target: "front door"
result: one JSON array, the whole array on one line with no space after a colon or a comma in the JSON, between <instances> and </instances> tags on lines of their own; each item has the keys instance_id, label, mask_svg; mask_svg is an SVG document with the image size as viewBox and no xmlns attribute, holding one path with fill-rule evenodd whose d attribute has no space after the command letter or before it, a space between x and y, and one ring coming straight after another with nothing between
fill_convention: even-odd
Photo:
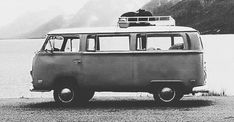
<instances>
[{"instance_id":1,"label":"front door","mask_svg":"<svg viewBox=\"0 0 234 122\"><path fill-rule=\"evenodd\" d=\"M47 40L43 46L39 56L37 60L39 61L39 64L37 69L43 69L45 70L40 70L38 71L43 71L42 75L46 81L53 81L61 78L70 77L75 78L78 82L80 78L80 62L81 58L80 45L80 39L78 36L74 35L69 35L71 36L65 35L50 35ZM53 83L52 82L49 84L53 85Z\"/></svg>"}]
</instances>

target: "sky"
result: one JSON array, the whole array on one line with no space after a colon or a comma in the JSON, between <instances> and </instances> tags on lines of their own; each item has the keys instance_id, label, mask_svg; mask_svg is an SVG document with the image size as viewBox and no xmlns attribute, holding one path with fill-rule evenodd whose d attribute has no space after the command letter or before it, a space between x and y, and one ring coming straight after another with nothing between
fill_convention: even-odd
<instances>
[{"instance_id":1,"label":"sky","mask_svg":"<svg viewBox=\"0 0 234 122\"><path fill-rule=\"evenodd\" d=\"M13 21L18 17L23 14L32 11L37 11L50 9L50 7L55 7L59 9L57 10L61 10L66 14L73 14L79 10L88 0L0 0L0 26L6 25L7 24Z\"/></svg>"},{"instance_id":2,"label":"sky","mask_svg":"<svg viewBox=\"0 0 234 122\"><path fill-rule=\"evenodd\" d=\"M73 14L77 12L88 0L0 0L0 17L1 15L0 22L0 27L5 25L8 24L13 21L18 17L23 14L32 11L37 11L50 10L51 7L56 7L60 13L62 10L64 13L65 14ZM149 1L150 0L136 0L136 3L141 5Z\"/></svg>"}]
</instances>

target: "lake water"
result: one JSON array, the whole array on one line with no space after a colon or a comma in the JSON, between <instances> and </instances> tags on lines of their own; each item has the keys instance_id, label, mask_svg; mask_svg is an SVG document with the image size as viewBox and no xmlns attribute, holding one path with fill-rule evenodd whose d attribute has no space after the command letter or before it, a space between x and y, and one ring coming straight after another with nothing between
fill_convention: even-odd
<instances>
[{"instance_id":1,"label":"lake water","mask_svg":"<svg viewBox=\"0 0 234 122\"><path fill-rule=\"evenodd\" d=\"M29 72L31 69L31 64L33 56L35 51L39 50L44 40L42 39L18 39L16 40L0 40L0 90L1 90L0 94L0 98L8 98L31 97L52 97L52 92L46 93L37 93L29 91L31 84L31 78ZM234 95L234 81L232 75L234 76L234 35L203 35L202 37L205 50L205 59L207 63L207 70L208 76L207 81L207 85L201 88L212 90L219 92L224 90L230 95Z\"/></svg>"}]
</instances>

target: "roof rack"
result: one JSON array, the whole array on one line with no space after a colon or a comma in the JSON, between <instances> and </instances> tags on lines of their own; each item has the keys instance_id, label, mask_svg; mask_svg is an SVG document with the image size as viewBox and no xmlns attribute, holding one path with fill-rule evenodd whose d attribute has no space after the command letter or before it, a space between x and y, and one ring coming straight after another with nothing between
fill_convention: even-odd
<instances>
[{"instance_id":1,"label":"roof rack","mask_svg":"<svg viewBox=\"0 0 234 122\"><path fill-rule=\"evenodd\" d=\"M175 20L170 16L136 16L132 17L120 17L118 23L119 27L122 28L126 28L132 26L175 26Z\"/></svg>"}]
</instances>

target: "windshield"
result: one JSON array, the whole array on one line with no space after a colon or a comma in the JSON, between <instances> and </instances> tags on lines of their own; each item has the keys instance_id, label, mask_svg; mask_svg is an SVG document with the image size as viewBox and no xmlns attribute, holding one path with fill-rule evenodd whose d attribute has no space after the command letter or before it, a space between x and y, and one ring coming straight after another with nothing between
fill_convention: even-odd
<instances>
[{"instance_id":1,"label":"windshield","mask_svg":"<svg viewBox=\"0 0 234 122\"><path fill-rule=\"evenodd\" d=\"M80 40L79 37L71 36L67 37L61 36L49 36L43 46L41 50L42 51L49 52L47 51L64 52L78 52L80 47L79 44L80 44Z\"/></svg>"}]
</instances>

